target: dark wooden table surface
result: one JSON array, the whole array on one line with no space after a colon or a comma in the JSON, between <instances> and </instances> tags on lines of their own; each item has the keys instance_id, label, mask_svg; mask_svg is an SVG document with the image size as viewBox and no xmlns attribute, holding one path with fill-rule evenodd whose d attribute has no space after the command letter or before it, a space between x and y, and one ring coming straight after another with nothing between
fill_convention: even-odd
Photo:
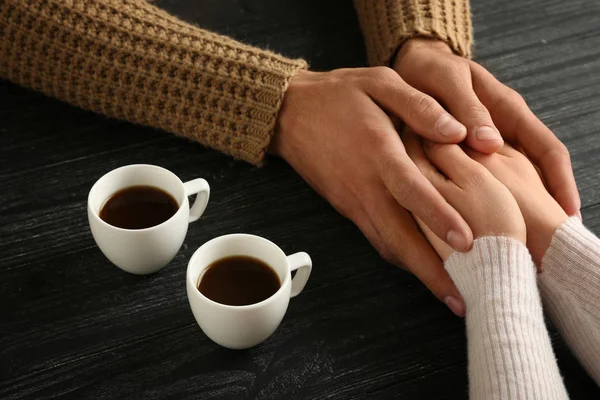
<instances>
[{"instance_id":1,"label":"dark wooden table surface","mask_svg":"<svg viewBox=\"0 0 600 400\"><path fill-rule=\"evenodd\" d=\"M401 398L463 399L467 397L466 351L463 321L451 315L414 277L382 261L357 229L320 198L284 163L276 160L261 170L164 133L91 114L5 82L0 85L0 399L48 398L101 399L180 399L189 398L298 399ZM477 59L502 80L522 92L532 108L569 147L582 199L584 221L600 234L600 47L600 2L596 0L473 0ZM258 347L245 351L230 351L213 344L197 327L186 300L184 278L188 258L206 240L232 232L255 233L277 242L286 252L307 251L314 260L313 274L303 294L291 301L289 311L275 335ZM183 248L169 266L152 276L132 276L109 264L95 245L87 225L86 197L94 181L113 168L130 163L151 163L169 168L185 180L201 176L211 183L213 197L201 221L191 226ZM351 1L207 0L163 0L156 3L185 19L247 42L308 59L315 70L365 65L364 47ZM552 329L553 344L572 399L599 399L600 392Z\"/></svg>"}]
</instances>

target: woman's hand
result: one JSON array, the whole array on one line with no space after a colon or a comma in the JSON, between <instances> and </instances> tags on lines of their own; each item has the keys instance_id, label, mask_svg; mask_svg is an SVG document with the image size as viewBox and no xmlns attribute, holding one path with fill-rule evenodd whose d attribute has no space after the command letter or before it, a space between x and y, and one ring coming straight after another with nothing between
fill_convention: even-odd
<instances>
[{"instance_id":1,"label":"woman's hand","mask_svg":"<svg viewBox=\"0 0 600 400\"><path fill-rule=\"evenodd\" d=\"M302 71L293 78L284 98L271 151L281 156L318 192L323 196L341 213L354 222L385 259L396 265L404 265L422 281L439 298L447 303L457 315L464 315L464 307L459 294L435 253L419 230L410 214L416 215L438 236L456 250L467 251L472 246L472 232L460 215L427 180L407 155L401 139L387 113L401 119L422 136L437 142L452 143L460 142L466 136L466 129L452 117L432 98L407 85L393 69L381 68L346 69L320 73Z\"/></svg>"},{"instance_id":2,"label":"woman's hand","mask_svg":"<svg viewBox=\"0 0 600 400\"><path fill-rule=\"evenodd\" d=\"M516 92L498 81L484 68L476 63L453 54L449 47L443 41L420 38L414 38L405 43L397 54L393 67L409 85L437 99L468 129L467 142L470 147L483 153L491 153L502 147L502 141L499 131L506 141L518 144L537 167L541 170L550 192L568 215L580 215L581 204L571 166L568 150L555 136L531 111L521 96Z\"/></svg>"},{"instance_id":3,"label":"woman's hand","mask_svg":"<svg viewBox=\"0 0 600 400\"><path fill-rule=\"evenodd\" d=\"M541 261L549 245L556 230L568 217L561 207L547 191L536 169L527 157L507 144L495 154L487 155L467 148L467 153L475 160L484 166L500 181L509 189L519 205L527 227L527 245L536 264L541 268Z\"/></svg>"},{"instance_id":4,"label":"woman's hand","mask_svg":"<svg viewBox=\"0 0 600 400\"><path fill-rule=\"evenodd\" d=\"M487 236L511 236L524 243L526 242L526 229L524 220L516 200L507 188L484 167L469 157L459 145L452 145L436 144L426 140L422 145L419 138L407 130L403 136L408 154L420 170L449 203L460 213L472 229L475 238ZM424 232L442 259L447 260L452 253L451 249L435 237L426 226L421 225Z\"/></svg>"}]
</instances>

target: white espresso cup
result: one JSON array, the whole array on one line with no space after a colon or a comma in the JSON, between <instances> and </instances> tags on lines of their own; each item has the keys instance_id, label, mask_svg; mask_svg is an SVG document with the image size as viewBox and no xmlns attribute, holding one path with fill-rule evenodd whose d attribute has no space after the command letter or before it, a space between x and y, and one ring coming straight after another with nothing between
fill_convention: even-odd
<instances>
[{"instance_id":1,"label":"white espresso cup","mask_svg":"<svg viewBox=\"0 0 600 400\"><path fill-rule=\"evenodd\" d=\"M213 239L201 246L192 256L188 265L186 283L188 299L194 316L202 331L212 340L222 346L232 349L244 349L252 347L264 341L277 329L285 314L291 297L298 295L304 289L312 269L312 261L307 253L301 252L288 256L276 245L270 241L261 237L247 234L230 234ZM207 268L216 261L229 256L248 256L260 260L270 266L278 276L281 285L277 292L261 302L242 306L234 306L222 304L209 299L199 291L198 286ZM297 270L296 275L292 279L291 272Z\"/></svg>"},{"instance_id":2,"label":"white espresso cup","mask_svg":"<svg viewBox=\"0 0 600 400\"><path fill-rule=\"evenodd\" d=\"M175 256L183 243L190 222L198 220L203 213L209 200L210 190L208 183L200 178L183 183L175 174L161 167L152 165L138 164L117 168L102 176L91 188L88 198L88 218L91 231L98 246L104 255L114 264L125 271L136 274L147 274L155 272L167 265ZM100 211L107 200L117 192L130 186L153 186L170 194L177 202L179 207L175 214L163 223L144 229L124 229L109 224L100 218ZM191 209L188 200L188 196L198 194Z\"/></svg>"}]
</instances>

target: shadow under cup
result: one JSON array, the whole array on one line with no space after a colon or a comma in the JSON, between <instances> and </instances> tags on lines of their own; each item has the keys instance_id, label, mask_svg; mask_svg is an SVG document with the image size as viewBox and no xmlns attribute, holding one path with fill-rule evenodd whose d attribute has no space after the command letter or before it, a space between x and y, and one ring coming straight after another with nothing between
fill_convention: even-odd
<instances>
[{"instance_id":1,"label":"shadow under cup","mask_svg":"<svg viewBox=\"0 0 600 400\"><path fill-rule=\"evenodd\" d=\"M188 299L195 318L203 332L212 340L222 346L233 349L243 349L252 347L267 339L277 328L285 315L291 295L292 280L288 258L278 246L266 239L257 236L244 234L233 234L216 238L206 243L195 252L188 265L186 284ZM277 292L268 298L260 302L242 306L234 306L218 303L206 297L199 291L198 286L206 269L214 262L230 256L248 256L261 260L270 266L279 278L281 285Z\"/></svg>"},{"instance_id":2,"label":"shadow under cup","mask_svg":"<svg viewBox=\"0 0 600 400\"><path fill-rule=\"evenodd\" d=\"M88 218L91 230L95 240L102 252L111 262L127 272L138 274L148 274L156 271L168 264L175 256L182 245L187 232L189 213L189 204L184 185L176 175L166 169L156 166L155 165L130 165L115 169L106 174L95 183L88 196ZM100 210L108 199L117 192L132 186L154 186L170 194L177 202L179 207L176 213L165 222L145 229L124 229L109 224L100 218Z\"/></svg>"}]
</instances>

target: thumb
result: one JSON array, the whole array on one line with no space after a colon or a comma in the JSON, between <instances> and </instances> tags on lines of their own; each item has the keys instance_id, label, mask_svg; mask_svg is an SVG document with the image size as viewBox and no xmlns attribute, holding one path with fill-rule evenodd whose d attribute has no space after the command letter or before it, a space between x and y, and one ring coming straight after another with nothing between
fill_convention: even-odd
<instances>
[{"instance_id":1,"label":"thumb","mask_svg":"<svg viewBox=\"0 0 600 400\"><path fill-rule=\"evenodd\" d=\"M458 92L454 95L456 99L449 108L453 115L467 127L468 131L466 142L472 148L480 152L489 154L498 151L503 145L503 140L501 135L494 123L487 108L483 105L473 90L469 89L462 92Z\"/></svg>"}]
</instances>

